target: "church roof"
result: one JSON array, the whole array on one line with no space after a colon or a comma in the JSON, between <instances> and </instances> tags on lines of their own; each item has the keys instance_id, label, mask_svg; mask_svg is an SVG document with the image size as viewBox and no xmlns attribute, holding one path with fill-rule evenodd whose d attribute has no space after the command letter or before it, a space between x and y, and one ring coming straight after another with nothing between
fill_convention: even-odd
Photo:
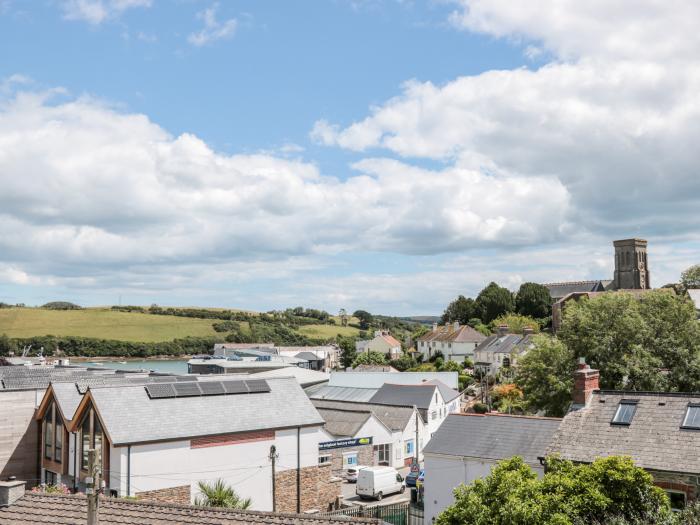
<instances>
[{"instance_id":1,"label":"church roof","mask_svg":"<svg viewBox=\"0 0 700 525\"><path fill-rule=\"evenodd\" d=\"M597 292L606 290L611 281L609 280L590 280L588 281L579 281L552 283L545 283L544 286L548 288L550 295L554 301L572 293Z\"/></svg>"}]
</instances>

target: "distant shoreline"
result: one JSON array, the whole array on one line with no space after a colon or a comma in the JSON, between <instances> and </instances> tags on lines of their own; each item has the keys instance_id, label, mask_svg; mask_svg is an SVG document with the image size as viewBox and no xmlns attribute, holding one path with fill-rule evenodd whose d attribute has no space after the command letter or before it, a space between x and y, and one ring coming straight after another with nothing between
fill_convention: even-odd
<instances>
[{"instance_id":1,"label":"distant shoreline","mask_svg":"<svg viewBox=\"0 0 700 525\"><path fill-rule=\"evenodd\" d=\"M72 362L110 362L127 361L125 362L134 361L184 361L189 360L192 356L181 357L183 356L169 356L166 355L162 356L136 357L132 356L128 357L122 356L97 356L93 357L79 356L64 356Z\"/></svg>"}]
</instances>

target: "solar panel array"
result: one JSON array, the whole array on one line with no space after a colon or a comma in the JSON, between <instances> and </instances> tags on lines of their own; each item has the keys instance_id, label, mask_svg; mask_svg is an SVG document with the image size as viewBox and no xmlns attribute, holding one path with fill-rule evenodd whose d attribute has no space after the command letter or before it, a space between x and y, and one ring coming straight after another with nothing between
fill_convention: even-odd
<instances>
[{"instance_id":1,"label":"solar panel array","mask_svg":"<svg viewBox=\"0 0 700 525\"><path fill-rule=\"evenodd\" d=\"M218 395L267 393L271 391L266 380L224 380L222 381L177 382L168 384L162 383L154 383L145 385L145 390L151 399L173 398Z\"/></svg>"}]
</instances>

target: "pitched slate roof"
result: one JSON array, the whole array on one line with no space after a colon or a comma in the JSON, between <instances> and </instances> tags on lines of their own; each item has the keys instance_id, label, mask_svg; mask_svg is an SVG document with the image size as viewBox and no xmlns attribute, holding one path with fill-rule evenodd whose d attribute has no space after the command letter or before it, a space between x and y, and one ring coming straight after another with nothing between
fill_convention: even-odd
<instances>
[{"instance_id":1,"label":"pitched slate roof","mask_svg":"<svg viewBox=\"0 0 700 525\"><path fill-rule=\"evenodd\" d=\"M404 431L414 413L413 407L380 405L376 404L354 402L338 401L318 400L314 399L312 402L323 416L323 410L346 410L369 411L375 415L385 426L393 431Z\"/></svg>"},{"instance_id":2,"label":"pitched slate roof","mask_svg":"<svg viewBox=\"0 0 700 525\"><path fill-rule=\"evenodd\" d=\"M611 282L608 280L591 280L589 281L579 281L552 283L546 283L542 285L548 289L553 300L555 301L560 298L572 293L605 291Z\"/></svg>"},{"instance_id":3,"label":"pitched slate roof","mask_svg":"<svg viewBox=\"0 0 700 525\"><path fill-rule=\"evenodd\" d=\"M98 383L140 381L161 381L165 377L171 377L175 376L153 375L143 372L124 372L113 369L89 369L84 367L22 366L0 366L0 390L45 390L51 382L63 382Z\"/></svg>"},{"instance_id":4,"label":"pitched slate roof","mask_svg":"<svg viewBox=\"0 0 700 525\"><path fill-rule=\"evenodd\" d=\"M258 524L281 525L333 525L348 524L347 520L342 518L325 518L308 515L276 514L263 512L216 508L141 502L110 498L105 498L100 501L100 525L237 525ZM34 525L38 524L71 525L87 522L87 499L80 495L52 495L28 493L11 506L0 509L0 522L4 525ZM365 518L352 518L355 523L381 524L381 520Z\"/></svg>"},{"instance_id":5,"label":"pitched slate roof","mask_svg":"<svg viewBox=\"0 0 700 525\"><path fill-rule=\"evenodd\" d=\"M646 469L700 474L700 431L680 429L689 402L700 403L700 393L653 393L597 391L593 394L587 407L567 414L547 450L548 454L559 453L564 458L582 462L592 462L595 458L615 455L630 455L637 465ZM637 400L637 407L629 426L610 425L621 399Z\"/></svg>"},{"instance_id":6,"label":"pitched slate roof","mask_svg":"<svg viewBox=\"0 0 700 525\"><path fill-rule=\"evenodd\" d=\"M447 324L429 332L418 338L417 341L422 342L469 342L478 343L484 340L485 336L468 325L460 325L455 331L454 324Z\"/></svg>"},{"instance_id":7,"label":"pitched slate roof","mask_svg":"<svg viewBox=\"0 0 700 525\"><path fill-rule=\"evenodd\" d=\"M527 350L532 341L532 335L512 334L507 334L502 336L496 335L492 335L487 338L480 344L476 347L475 351L477 352L486 351L484 352L505 353L510 354L514 352L519 354Z\"/></svg>"},{"instance_id":8,"label":"pitched slate roof","mask_svg":"<svg viewBox=\"0 0 700 525\"><path fill-rule=\"evenodd\" d=\"M406 385L384 384L368 402L378 404L404 406L415 406L421 409L428 409L436 389L438 389L445 402L449 402L459 396L459 392L451 389L443 384L441 389L439 381L431 381L416 385Z\"/></svg>"},{"instance_id":9,"label":"pitched slate roof","mask_svg":"<svg viewBox=\"0 0 700 525\"><path fill-rule=\"evenodd\" d=\"M327 385L317 390L308 391L309 397L312 399L323 399L339 401L368 402L374 395L378 389L374 388L339 387Z\"/></svg>"},{"instance_id":10,"label":"pitched slate roof","mask_svg":"<svg viewBox=\"0 0 700 525\"><path fill-rule=\"evenodd\" d=\"M67 420L71 420L83 396L78 390L78 386L74 383L52 383L52 387L55 401L63 414Z\"/></svg>"},{"instance_id":11,"label":"pitched slate roof","mask_svg":"<svg viewBox=\"0 0 700 525\"><path fill-rule=\"evenodd\" d=\"M185 439L194 437L297 426L320 425L325 423L294 378L267 379L271 392L234 395L220 395L150 399L144 386L98 387L89 391L107 432L114 446L127 444L163 440Z\"/></svg>"},{"instance_id":12,"label":"pitched slate roof","mask_svg":"<svg viewBox=\"0 0 700 525\"><path fill-rule=\"evenodd\" d=\"M543 457L550 440L561 423L561 419L503 415L450 414L431 438L424 449L424 454L438 454L494 460L502 460L516 455L522 457L527 464L539 465L538 457Z\"/></svg>"},{"instance_id":13,"label":"pitched slate roof","mask_svg":"<svg viewBox=\"0 0 700 525\"><path fill-rule=\"evenodd\" d=\"M323 357L319 357L314 353L306 351L305 352L301 352L297 353L294 357L305 360L310 361L314 361L321 360L325 359Z\"/></svg>"},{"instance_id":14,"label":"pitched slate roof","mask_svg":"<svg viewBox=\"0 0 700 525\"><path fill-rule=\"evenodd\" d=\"M351 437L356 435L362 427L372 416L372 412L368 410L355 410L350 407L342 409L329 409L316 406L319 413L325 421L324 429L329 433L337 437Z\"/></svg>"}]
</instances>

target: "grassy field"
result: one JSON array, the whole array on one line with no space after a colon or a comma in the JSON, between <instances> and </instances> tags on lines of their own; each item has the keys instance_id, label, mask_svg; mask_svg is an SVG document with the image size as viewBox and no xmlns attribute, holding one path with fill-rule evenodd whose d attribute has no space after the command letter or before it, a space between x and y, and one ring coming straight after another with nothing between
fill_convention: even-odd
<instances>
[{"instance_id":1,"label":"grassy field","mask_svg":"<svg viewBox=\"0 0 700 525\"><path fill-rule=\"evenodd\" d=\"M299 327L298 332L303 335L314 338L319 338L324 339L333 337L339 334L346 336L356 336L360 333L358 329L351 327L343 327L339 325L331 325L320 324L316 325L306 325Z\"/></svg>"},{"instance_id":2,"label":"grassy field","mask_svg":"<svg viewBox=\"0 0 700 525\"><path fill-rule=\"evenodd\" d=\"M60 336L78 336L138 342L154 342L167 341L188 336L206 337L216 335L212 327L214 320L120 312L98 308L93 308L78 310L51 310L36 308L0 309L0 334L5 334L10 337L25 337L49 335Z\"/></svg>"}]
</instances>

